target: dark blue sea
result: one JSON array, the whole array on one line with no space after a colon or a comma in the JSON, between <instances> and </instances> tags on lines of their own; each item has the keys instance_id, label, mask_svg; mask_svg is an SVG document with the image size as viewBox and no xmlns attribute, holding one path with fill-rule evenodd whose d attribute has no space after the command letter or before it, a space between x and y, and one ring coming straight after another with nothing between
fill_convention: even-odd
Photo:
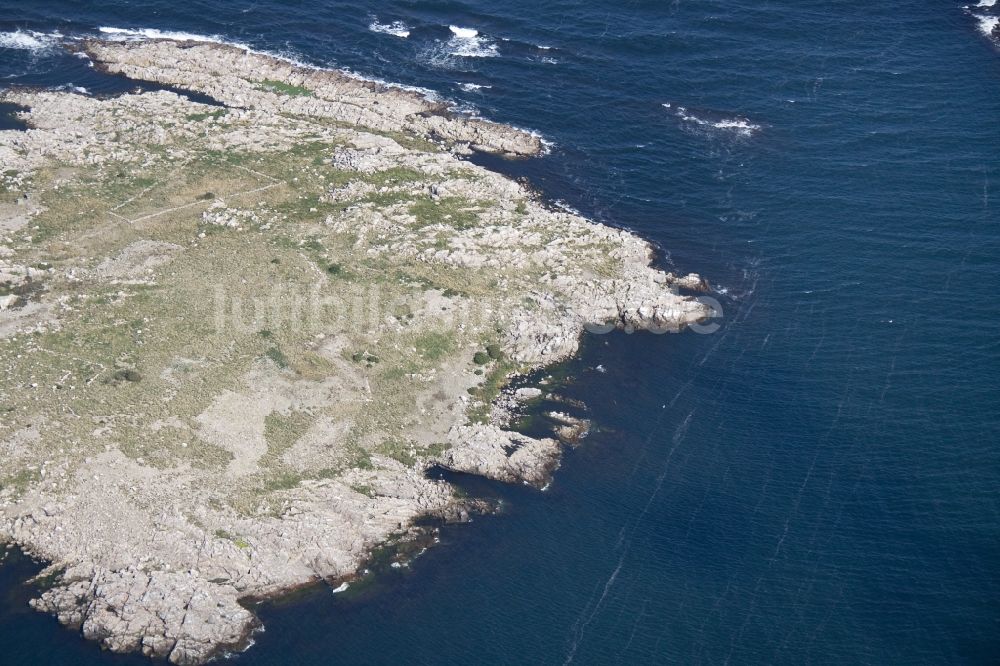
<instances>
[{"instance_id":1,"label":"dark blue sea","mask_svg":"<svg viewBox=\"0 0 1000 666\"><path fill-rule=\"evenodd\" d=\"M387 569L352 594L334 595L322 585L258 608L267 628L236 664L1000 664L1000 52L988 33L1000 7L967 7L948 0L575 1L395 0L379 3L298 1L0 2L0 85L80 86L97 95L120 92L133 84L99 75L60 49L58 35L99 34L100 27L216 36L307 62L431 90L471 112L538 131L555 145L547 157L498 167L532 180L547 196L598 220L632 229L657 244L664 268L703 273L713 285L726 315L715 334L588 336L582 357L564 368L566 394L587 403L597 430L566 458L547 492L464 479L471 491L503 500L503 512L442 530L441 543L402 569ZM0 662L7 664L144 664L143 658L111 656L25 605L33 591L22 582L38 566L16 557L0 568Z\"/></svg>"}]
</instances>

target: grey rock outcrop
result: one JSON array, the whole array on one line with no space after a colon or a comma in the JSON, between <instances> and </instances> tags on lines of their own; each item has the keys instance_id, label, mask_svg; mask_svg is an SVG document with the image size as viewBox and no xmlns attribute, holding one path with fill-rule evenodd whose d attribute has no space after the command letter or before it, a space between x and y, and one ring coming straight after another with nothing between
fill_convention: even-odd
<instances>
[{"instance_id":1,"label":"grey rock outcrop","mask_svg":"<svg viewBox=\"0 0 1000 666\"><path fill-rule=\"evenodd\" d=\"M146 572L134 567L118 571L98 570L66 572L62 577L69 580L47 591L31 603L34 608L56 615L63 624L80 628L86 638L97 641L108 650L118 653L140 651L146 656L166 659L175 664L199 664L222 649L239 647L246 639L258 620L238 603L239 592L233 587L209 582L195 572Z\"/></svg>"},{"instance_id":2,"label":"grey rock outcrop","mask_svg":"<svg viewBox=\"0 0 1000 666\"><path fill-rule=\"evenodd\" d=\"M517 433L505 431L492 424L455 426L449 434L449 440L452 446L443 456L441 463L451 469L506 482L523 482L538 486L546 485L559 462L560 450L559 443L551 439L536 439Z\"/></svg>"},{"instance_id":3,"label":"grey rock outcrop","mask_svg":"<svg viewBox=\"0 0 1000 666\"><path fill-rule=\"evenodd\" d=\"M528 132L477 118L469 118L449 112L445 104L433 101L417 92L357 78L336 70L307 69L275 58L230 45L151 40L125 43L90 42L85 45L86 52L105 70L139 79L169 84L208 95L230 106L239 107L249 106L264 111L291 113L343 121L387 131L409 130L429 139L470 146L476 150L522 156L536 155L544 149L540 139ZM267 90L269 81L280 81L302 89L302 93L291 97Z\"/></svg>"}]
</instances>

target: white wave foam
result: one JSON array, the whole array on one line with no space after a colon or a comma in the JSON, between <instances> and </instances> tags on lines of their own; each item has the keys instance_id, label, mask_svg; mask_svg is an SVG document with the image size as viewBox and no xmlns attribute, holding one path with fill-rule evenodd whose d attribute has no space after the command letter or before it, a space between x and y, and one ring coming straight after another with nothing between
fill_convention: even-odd
<instances>
[{"instance_id":1,"label":"white wave foam","mask_svg":"<svg viewBox=\"0 0 1000 666\"><path fill-rule=\"evenodd\" d=\"M90 93L87 88L70 83L57 86L53 89L63 91L69 91L84 95L89 95Z\"/></svg>"},{"instance_id":2,"label":"white wave foam","mask_svg":"<svg viewBox=\"0 0 1000 666\"><path fill-rule=\"evenodd\" d=\"M154 28L146 28L130 29L104 26L97 29L110 41L138 41L150 39L159 39L177 41L184 41L225 45L241 49L249 53L268 56L285 62L298 67L320 70L333 71L332 68L326 68L307 63L299 59L296 54L289 52L271 51L253 48L245 43L229 40L220 35L207 35L177 31L167 31ZM358 78L362 77L345 70L337 70Z\"/></svg>"},{"instance_id":3,"label":"white wave foam","mask_svg":"<svg viewBox=\"0 0 1000 666\"><path fill-rule=\"evenodd\" d=\"M745 119L740 118L736 119L724 120L712 123L712 126L719 129L732 130L749 136L760 130L760 126L752 123Z\"/></svg>"},{"instance_id":4,"label":"white wave foam","mask_svg":"<svg viewBox=\"0 0 1000 666\"><path fill-rule=\"evenodd\" d=\"M387 24L380 24L376 18L369 26L369 30L373 32L387 34L401 38L408 38L410 34L410 29L406 24L401 21L397 21Z\"/></svg>"},{"instance_id":5,"label":"white wave foam","mask_svg":"<svg viewBox=\"0 0 1000 666\"><path fill-rule=\"evenodd\" d=\"M565 212L578 216L582 217L582 213L561 199L556 199L552 203L555 207Z\"/></svg>"},{"instance_id":6,"label":"white wave foam","mask_svg":"<svg viewBox=\"0 0 1000 666\"><path fill-rule=\"evenodd\" d=\"M761 130L761 126L750 122L747 118L738 116L730 118L721 118L714 120L707 120L691 113L683 106L673 106L669 103L664 103L664 108L673 110L676 116L682 121L698 127L716 129L728 132L744 137L752 136Z\"/></svg>"},{"instance_id":7,"label":"white wave foam","mask_svg":"<svg viewBox=\"0 0 1000 666\"><path fill-rule=\"evenodd\" d=\"M464 39L472 39L478 37L479 34L477 30L468 28L459 27L451 25L449 29L455 36Z\"/></svg>"},{"instance_id":8,"label":"white wave foam","mask_svg":"<svg viewBox=\"0 0 1000 666\"><path fill-rule=\"evenodd\" d=\"M980 0L974 7L981 8L986 8L993 7L996 3L997 0Z\"/></svg>"},{"instance_id":9,"label":"white wave foam","mask_svg":"<svg viewBox=\"0 0 1000 666\"><path fill-rule=\"evenodd\" d=\"M179 31L165 31L154 28L131 29L103 26L98 29L100 33L110 36L109 39L127 41L147 39L165 39L177 41L190 41L194 42L228 44L250 50L247 45L226 40L218 35L204 35Z\"/></svg>"},{"instance_id":10,"label":"white wave foam","mask_svg":"<svg viewBox=\"0 0 1000 666\"><path fill-rule=\"evenodd\" d=\"M472 83L463 83L461 82L457 84L463 91L470 92L476 92L485 89L490 89L493 87L490 85L484 85Z\"/></svg>"},{"instance_id":11,"label":"white wave foam","mask_svg":"<svg viewBox=\"0 0 1000 666\"><path fill-rule=\"evenodd\" d=\"M19 29L12 32L0 32L0 49L25 50L35 52L42 52L56 47L64 36L60 32L46 33L34 31L23 31Z\"/></svg>"},{"instance_id":12,"label":"white wave foam","mask_svg":"<svg viewBox=\"0 0 1000 666\"><path fill-rule=\"evenodd\" d=\"M321 67L307 64L294 63L301 67L323 71L336 71L359 81L374 83L389 88L415 93L420 95L425 99L432 102L447 102L448 100L444 98L434 90L427 88L387 81L383 79L358 73L346 68L337 68L339 69ZM257 53L261 53L274 57L279 57L272 53L257 51Z\"/></svg>"},{"instance_id":13,"label":"white wave foam","mask_svg":"<svg viewBox=\"0 0 1000 666\"><path fill-rule=\"evenodd\" d=\"M542 147L540 156L546 156L551 154L558 144L555 142L547 138L540 132L536 130L509 123L506 125L518 131L523 132L539 140Z\"/></svg>"},{"instance_id":14,"label":"white wave foam","mask_svg":"<svg viewBox=\"0 0 1000 666\"><path fill-rule=\"evenodd\" d=\"M137 41L145 39L161 39L220 44L242 49L248 52L277 59L298 67L320 71L335 71L360 81L375 83L387 87L419 94L429 101L439 102L443 99L433 90L386 81L380 78L363 75L345 68L324 67L302 61L294 54L286 52L277 52L253 48L244 43L228 40L218 35L204 35L192 33L172 31L165 31L154 28L129 29L113 27L102 27L98 29L102 34L115 36L108 38L126 41Z\"/></svg>"},{"instance_id":15,"label":"white wave foam","mask_svg":"<svg viewBox=\"0 0 1000 666\"><path fill-rule=\"evenodd\" d=\"M449 29L453 35L447 43L447 50L451 55L461 57L495 57L499 55L497 45L485 37L481 36L477 30L451 25Z\"/></svg>"},{"instance_id":16,"label":"white wave foam","mask_svg":"<svg viewBox=\"0 0 1000 666\"><path fill-rule=\"evenodd\" d=\"M497 44L474 29L450 25L451 37L447 40L436 40L421 51L419 58L429 66L438 69L468 71L468 58L487 58L500 56Z\"/></svg>"},{"instance_id":17,"label":"white wave foam","mask_svg":"<svg viewBox=\"0 0 1000 666\"><path fill-rule=\"evenodd\" d=\"M973 14L973 17L978 21L978 28L982 34L988 37L992 37L994 31L1000 23L1000 17L978 14Z\"/></svg>"},{"instance_id":18,"label":"white wave foam","mask_svg":"<svg viewBox=\"0 0 1000 666\"><path fill-rule=\"evenodd\" d=\"M470 118L481 118L481 116L478 108L472 104L452 101L449 101L447 109L452 113Z\"/></svg>"},{"instance_id":19,"label":"white wave foam","mask_svg":"<svg viewBox=\"0 0 1000 666\"><path fill-rule=\"evenodd\" d=\"M108 27L101 27L99 32L117 36L111 39L134 41L146 39L165 39L177 41L189 41L220 44L239 48L251 53L271 57L288 63L298 67L320 71L336 71L360 81L370 82L392 88L418 93L431 101L441 101L436 92L426 88L395 83L357 73L346 68L325 67L305 62L292 53L271 51L253 48L244 43L228 40L218 35L204 35L184 32L164 31L155 28L131 29Z\"/></svg>"}]
</instances>

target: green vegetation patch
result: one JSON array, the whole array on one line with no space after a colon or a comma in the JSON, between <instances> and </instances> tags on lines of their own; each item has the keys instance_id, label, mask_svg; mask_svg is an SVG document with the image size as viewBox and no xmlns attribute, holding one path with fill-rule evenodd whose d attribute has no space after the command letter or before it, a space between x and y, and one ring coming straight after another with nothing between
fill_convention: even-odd
<instances>
[{"instance_id":1,"label":"green vegetation patch","mask_svg":"<svg viewBox=\"0 0 1000 666\"><path fill-rule=\"evenodd\" d=\"M278 80L264 79L257 88L270 92L292 96L313 96L313 92L307 88L300 86L292 85Z\"/></svg>"},{"instance_id":2,"label":"green vegetation patch","mask_svg":"<svg viewBox=\"0 0 1000 666\"><path fill-rule=\"evenodd\" d=\"M275 460L294 445L307 431L314 421L314 417L310 413L303 411L292 411L286 414L273 412L265 417L265 424L264 435L268 445L267 458Z\"/></svg>"},{"instance_id":3,"label":"green vegetation patch","mask_svg":"<svg viewBox=\"0 0 1000 666\"><path fill-rule=\"evenodd\" d=\"M507 384L509 375L518 369L517 363L507 360L501 360L496 362L486 375L483 383L477 388L469 390L478 400L470 408L468 414L470 421L480 423L488 423L491 404L499 395L503 387Z\"/></svg>"},{"instance_id":4,"label":"green vegetation patch","mask_svg":"<svg viewBox=\"0 0 1000 666\"><path fill-rule=\"evenodd\" d=\"M8 474L0 479L0 491L11 489L15 496L21 496L28 488L28 487L41 478L37 470L27 469L22 469L12 474Z\"/></svg>"},{"instance_id":5,"label":"green vegetation patch","mask_svg":"<svg viewBox=\"0 0 1000 666\"><path fill-rule=\"evenodd\" d=\"M217 119L223 117L228 111L228 109L222 108L213 111L209 111L198 113L188 114L186 117L187 120L193 122L200 122L209 119Z\"/></svg>"},{"instance_id":6,"label":"green vegetation patch","mask_svg":"<svg viewBox=\"0 0 1000 666\"><path fill-rule=\"evenodd\" d=\"M394 439L387 439L382 441L378 447L378 452L386 456L394 459L406 466L413 466L417 461L416 450L412 442L406 440Z\"/></svg>"},{"instance_id":7,"label":"green vegetation patch","mask_svg":"<svg viewBox=\"0 0 1000 666\"><path fill-rule=\"evenodd\" d=\"M371 486L363 484L351 484L351 489L358 493L366 496L370 498L376 497L377 493Z\"/></svg>"},{"instance_id":8,"label":"green vegetation patch","mask_svg":"<svg viewBox=\"0 0 1000 666\"><path fill-rule=\"evenodd\" d=\"M419 335L415 341L415 347L419 355L424 359L430 361L437 361L444 357L455 348L456 341L454 332L448 332L430 331Z\"/></svg>"},{"instance_id":9,"label":"green vegetation patch","mask_svg":"<svg viewBox=\"0 0 1000 666\"><path fill-rule=\"evenodd\" d=\"M287 469L283 469L265 477L265 487L266 491L276 491L293 489L298 486L302 479L301 475L296 472Z\"/></svg>"},{"instance_id":10,"label":"green vegetation patch","mask_svg":"<svg viewBox=\"0 0 1000 666\"><path fill-rule=\"evenodd\" d=\"M265 352L265 356L277 365L280 369L285 369L289 368L290 364L288 359L282 351L281 349L275 346L270 348Z\"/></svg>"},{"instance_id":11,"label":"green vegetation patch","mask_svg":"<svg viewBox=\"0 0 1000 666\"><path fill-rule=\"evenodd\" d=\"M474 202L462 197L443 197L436 199L426 197L417 200L409 206L409 212L417 218L415 228L421 228L432 225L440 224L459 230L471 229L479 224L479 208Z\"/></svg>"},{"instance_id":12,"label":"green vegetation patch","mask_svg":"<svg viewBox=\"0 0 1000 666\"><path fill-rule=\"evenodd\" d=\"M231 534L225 530L221 529L216 529L214 534L217 538L230 541L235 545L242 550L250 547L250 544L242 537Z\"/></svg>"}]
</instances>

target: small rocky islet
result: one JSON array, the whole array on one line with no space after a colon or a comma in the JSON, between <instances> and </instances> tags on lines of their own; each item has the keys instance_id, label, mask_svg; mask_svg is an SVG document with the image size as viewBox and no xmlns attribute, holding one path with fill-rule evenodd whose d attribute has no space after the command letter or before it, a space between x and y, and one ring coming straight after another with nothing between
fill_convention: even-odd
<instances>
[{"instance_id":1,"label":"small rocky islet","mask_svg":"<svg viewBox=\"0 0 1000 666\"><path fill-rule=\"evenodd\" d=\"M275 595L319 579L348 579L380 544L412 534L421 517L461 520L480 505L425 472L434 465L509 482L545 485L558 463L563 442L509 431L506 405L541 395L532 387L502 393L509 380L574 356L586 327L676 330L712 314L691 292L705 288L698 275L678 276L651 268L651 245L634 235L546 206L525 185L462 159L476 150L525 159L544 151L539 137L512 127L459 115L418 93L221 44L149 40L129 42L88 41L73 45L102 70L174 88L99 99L66 91L6 89L0 101L20 105L27 131L0 131L0 538L50 563L36 606L115 652L137 651L181 664L201 664L223 650L243 645L259 621L239 600ZM561 410L550 415L565 442L585 435L586 423Z\"/></svg>"}]
</instances>

